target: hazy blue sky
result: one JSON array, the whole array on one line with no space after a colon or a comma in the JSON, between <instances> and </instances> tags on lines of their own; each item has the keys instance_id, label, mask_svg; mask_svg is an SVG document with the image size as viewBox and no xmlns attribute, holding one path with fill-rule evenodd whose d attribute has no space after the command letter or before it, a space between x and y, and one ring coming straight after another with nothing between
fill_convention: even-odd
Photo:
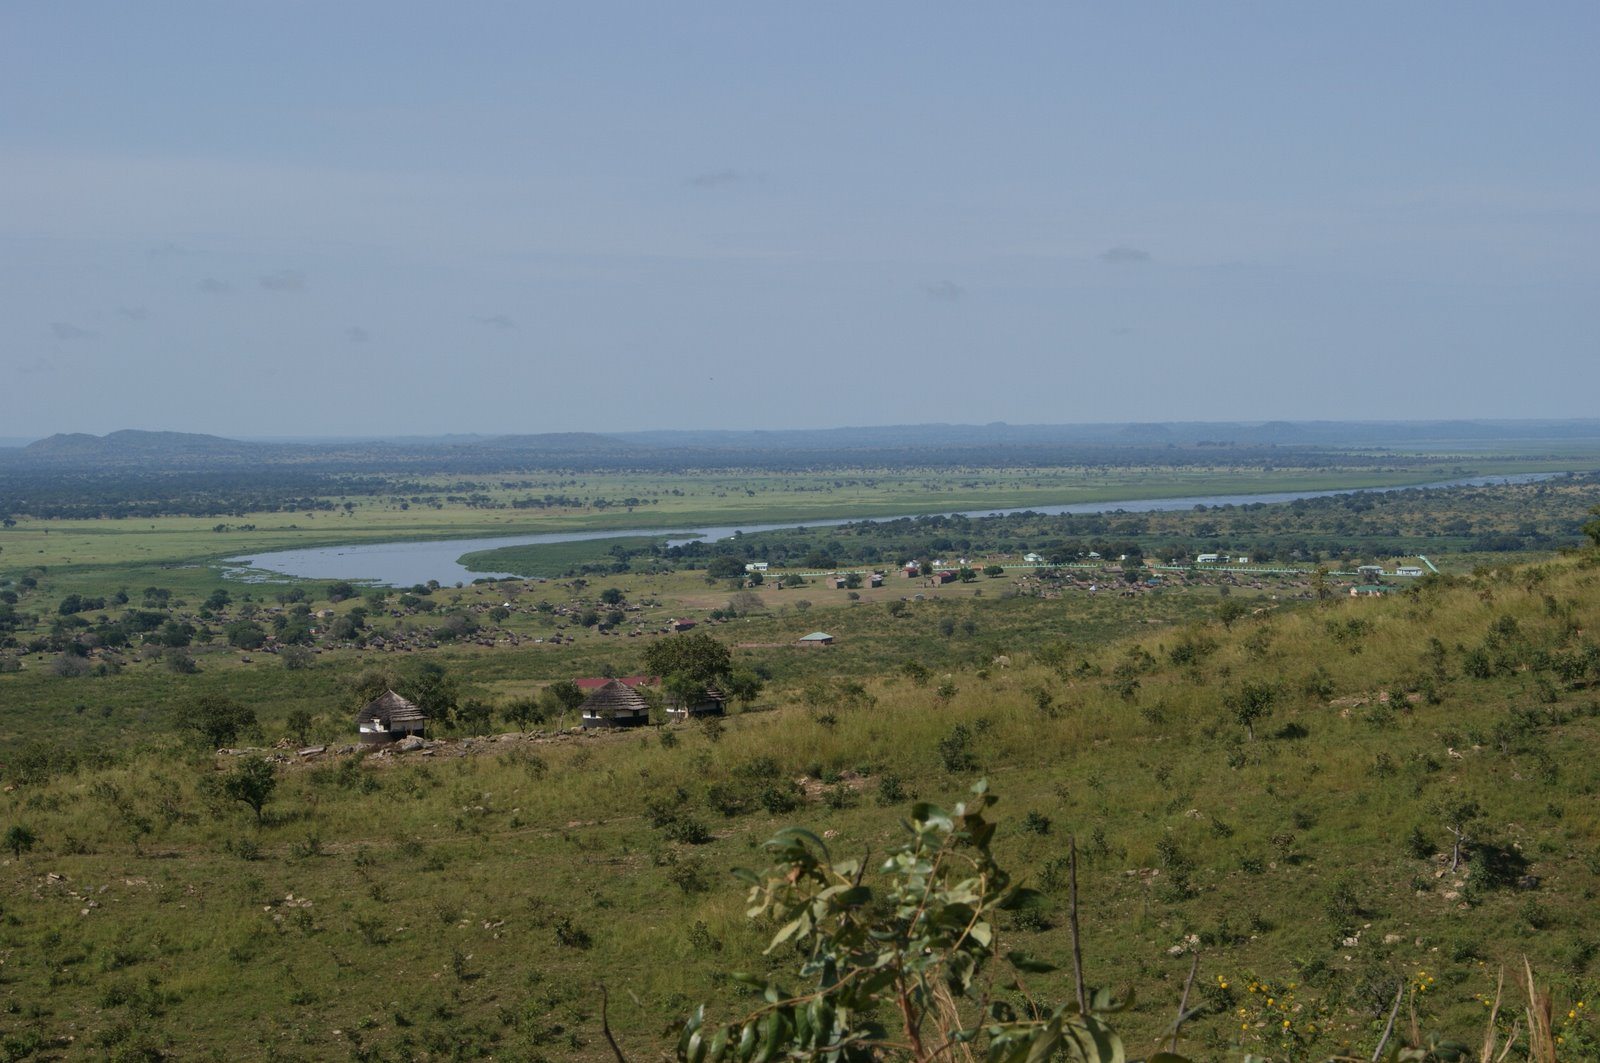
<instances>
[{"instance_id":1,"label":"hazy blue sky","mask_svg":"<svg viewBox=\"0 0 1600 1063\"><path fill-rule=\"evenodd\" d=\"M255 435L1105 420L1571 416L1600 414L1600 3L1424 4L485 3L8 0L0 9L0 437L137 427Z\"/></svg>"}]
</instances>

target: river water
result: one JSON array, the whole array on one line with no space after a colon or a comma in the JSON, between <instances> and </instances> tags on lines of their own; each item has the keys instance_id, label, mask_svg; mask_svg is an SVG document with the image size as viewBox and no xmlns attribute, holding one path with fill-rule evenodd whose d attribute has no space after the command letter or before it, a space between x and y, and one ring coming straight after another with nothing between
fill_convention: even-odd
<instances>
[{"instance_id":1,"label":"river water","mask_svg":"<svg viewBox=\"0 0 1600 1063\"><path fill-rule=\"evenodd\" d=\"M631 537L666 537L670 544L720 540L734 535L803 527L827 527L859 522L899 520L905 517L883 516L720 526L693 531L654 528L596 531L575 531L444 540L371 543L272 552L225 559L226 575L250 582L285 576L308 579L347 580L394 586L412 586L434 580L445 586L480 578L509 578L513 573L472 572L459 563L464 554L505 547ZM1233 505L1286 503L1296 500L1365 492L1376 493L1410 489L1526 483L1566 474L1562 473L1526 473L1466 478L1428 484L1357 489L1219 495L1110 501L905 515L911 517L936 515L978 517L1030 512L1044 515L1153 512Z\"/></svg>"}]
</instances>

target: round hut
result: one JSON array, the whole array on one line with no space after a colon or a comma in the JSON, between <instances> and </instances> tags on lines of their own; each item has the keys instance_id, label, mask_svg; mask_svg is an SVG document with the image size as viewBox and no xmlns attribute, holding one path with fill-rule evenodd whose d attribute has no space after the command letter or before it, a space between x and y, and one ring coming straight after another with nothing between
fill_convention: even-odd
<instances>
[{"instance_id":1,"label":"round hut","mask_svg":"<svg viewBox=\"0 0 1600 1063\"><path fill-rule=\"evenodd\" d=\"M580 706L582 728L613 728L639 726L649 722L649 705L638 691L618 680L612 680L591 694Z\"/></svg>"},{"instance_id":2,"label":"round hut","mask_svg":"<svg viewBox=\"0 0 1600 1063\"><path fill-rule=\"evenodd\" d=\"M412 735L422 736L428 718L421 708L390 689L357 712L357 723L361 741L365 744L384 744Z\"/></svg>"},{"instance_id":3,"label":"round hut","mask_svg":"<svg viewBox=\"0 0 1600 1063\"><path fill-rule=\"evenodd\" d=\"M675 697L668 711L668 719L675 721L683 721L693 718L725 715L727 694L712 682L689 697Z\"/></svg>"}]
</instances>

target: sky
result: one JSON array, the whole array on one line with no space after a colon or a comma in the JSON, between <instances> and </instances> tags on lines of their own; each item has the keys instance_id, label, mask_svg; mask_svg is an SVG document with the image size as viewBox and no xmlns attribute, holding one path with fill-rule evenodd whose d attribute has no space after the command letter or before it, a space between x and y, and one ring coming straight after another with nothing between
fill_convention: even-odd
<instances>
[{"instance_id":1,"label":"sky","mask_svg":"<svg viewBox=\"0 0 1600 1063\"><path fill-rule=\"evenodd\" d=\"M0 7L0 437L147 428L258 437L955 423L1594 416L1600 373L1600 4L1582 3L734 3L436 3L354 0L9 0Z\"/></svg>"}]
</instances>

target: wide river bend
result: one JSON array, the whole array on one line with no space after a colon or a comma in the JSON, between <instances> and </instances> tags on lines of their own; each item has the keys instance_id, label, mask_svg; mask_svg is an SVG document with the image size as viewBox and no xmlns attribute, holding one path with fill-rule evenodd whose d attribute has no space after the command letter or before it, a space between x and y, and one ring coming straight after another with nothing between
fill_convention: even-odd
<instances>
[{"instance_id":1,"label":"wide river bend","mask_svg":"<svg viewBox=\"0 0 1600 1063\"><path fill-rule=\"evenodd\" d=\"M472 572L458 562L464 554L505 547L628 537L665 537L673 544L724 539L735 535L803 527L827 527L872 520L883 521L935 515L979 517L1028 512L1049 515L1167 511L1230 505L1268 504L1353 493L1535 482L1564 473L1526 473L1466 478L1419 485L1354 489L1138 499L897 516L858 517L712 527L690 532L680 528L558 532L444 540L367 543L263 553L225 559L226 575L251 582L285 576L307 579L348 580L395 586L412 586L434 580L444 586L480 578L508 578L514 573Z\"/></svg>"}]
</instances>

